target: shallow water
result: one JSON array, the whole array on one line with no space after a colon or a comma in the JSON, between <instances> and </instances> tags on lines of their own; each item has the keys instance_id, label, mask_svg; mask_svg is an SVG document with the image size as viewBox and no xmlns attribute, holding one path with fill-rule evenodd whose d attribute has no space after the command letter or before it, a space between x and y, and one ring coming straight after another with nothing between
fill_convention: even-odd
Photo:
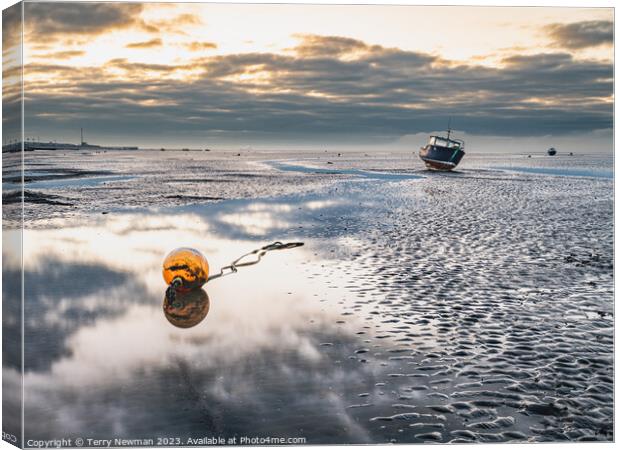
<instances>
[{"instance_id":1,"label":"shallow water","mask_svg":"<svg viewBox=\"0 0 620 450\"><path fill-rule=\"evenodd\" d=\"M497 167L497 169L515 172L520 172L536 174L560 176L581 177L591 177L613 179L613 171L609 170L576 169L564 168L552 168L530 167L524 167L512 166L510 167Z\"/></svg>"},{"instance_id":2,"label":"shallow water","mask_svg":"<svg viewBox=\"0 0 620 450\"><path fill-rule=\"evenodd\" d=\"M271 162L269 164L279 170L291 172L297 172L309 174L342 175L351 175L358 177L380 180L396 180L419 179L423 178L422 176L403 173L395 173L374 171L354 169L329 169L313 166L309 166L301 164L291 164L279 162ZM332 161L327 163L333 165Z\"/></svg>"},{"instance_id":3,"label":"shallow water","mask_svg":"<svg viewBox=\"0 0 620 450\"><path fill-rule=\"evenodd\" d=\"M555 159L468 155L456 173L429 173L409 154L293 155L257 154L250 155L110 152L90 155L28 154L30 165L48 173L55 168L80 169L86 178L105 170L111 176L132 177L92 188L68 184L39 189L33 181L25 190L74 201L72 206L26 203L27 230L24 239L26 298L26 436L38 439L62 438L88 430L93 438L125 437L130 438L228 436L306 437L308 443L324 443L612 440L613 427L613 180L606 178L559 177L548 173L497 169L501 167L558 168L579 171L610 171L611 157L559 157ZM304 247L267 254L261 263L205 285L210 311L201 324L189 329L174 328L163 315L162 257L174 247L193 246L207 254L213 272L245 252L276 240L306 242ZM5 249L5 280L19 265ZM18 305L5 314L5 326L17 326ZM17 384L18 367L5 369L5 379Z\"/></svg>"}]
</instances>

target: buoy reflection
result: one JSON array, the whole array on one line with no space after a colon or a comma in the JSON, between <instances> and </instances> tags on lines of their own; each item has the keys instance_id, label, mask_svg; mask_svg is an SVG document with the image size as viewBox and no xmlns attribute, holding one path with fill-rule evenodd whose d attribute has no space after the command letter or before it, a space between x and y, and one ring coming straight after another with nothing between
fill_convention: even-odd
<instances>
[{"instance_id":1,"label":"buoy reflection","mask_svg":"<svg viewBox=\"0 0 620 450\"><path fill-rule=\"evenodd\" d=\"M208 295L205 290L201 288L192 290L187 292L177 292L173 301L169 301L167 297L164 298L163 307L164 314L169 322L176 327L181 328L190 328L195 326L204 320L208 313L210 308L210 301Z\"/></svg>"}]
</instances>

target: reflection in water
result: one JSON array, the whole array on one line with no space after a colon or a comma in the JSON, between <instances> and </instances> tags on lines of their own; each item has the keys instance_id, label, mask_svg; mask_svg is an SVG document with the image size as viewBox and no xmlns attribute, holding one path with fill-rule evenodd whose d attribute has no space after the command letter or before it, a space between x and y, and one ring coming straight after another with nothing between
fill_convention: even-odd
<instances>
[{"instance_id":1,"label":"reflection in water","mask_svg":"<svg viewBox=\"0 0 620 450\"><path fill-rule=\"evenodd\" d=\"M168 295L164 296L163 308L165 316L172 325L179 328L190 328L195 326L204 320L208 313L210 308L210 301L208 295L204 289L200 288L185 292L177 291L175 297L170 299Z\"/></svg>"},{"instance_id":2,"label":"reflection in water","mask_svg":"<svg viewBox=\"0 0 620 450\"><path fill-rule=\"evenodd\" d=\"M368 442L366 431L345 414L347 405L338 392L354 398L358 390L369 391L374 384L373 365L359 366L359 361L347 359L359 345L353 336L362 326L357 319L340 321L340 309L323 301L343 294L342 288L315 281L320 264L321 247L316 245L264 259L259 265L208 285L210 297L224 300L209 312L207 293L184 305L172 305L178 317L187 316L184 326L209 314L209 327L172 328L170 317L162 316L162 250L188 244L203 249L217 268L265 242L266 234L258 241L217 219L230 213L252 218L259 202L236 202L181 214L119 213L47 229L30 229L25 231L25 267L29 298L35 299L28 313L26 361L31 365L24 378L26 386L25 410L27 434L42 438L88 431L93 438L179 435L184 437L215 433L228 436L250 433L267 436L290 436L293 430L314 430L294 433L308 437L313 442ZM289 213L270 211L287 223L299 223L299 208L288 207ZM299 239L298 230L273 229L268 232ZM20 380L17 369L9 369L6 380ZM45 365L33 365L46 350L48 354ZM278 203L270 200L264 204L265 210ZM288 199L281 205L290 206L297 199Z\"/></svg>"}]
</instances>

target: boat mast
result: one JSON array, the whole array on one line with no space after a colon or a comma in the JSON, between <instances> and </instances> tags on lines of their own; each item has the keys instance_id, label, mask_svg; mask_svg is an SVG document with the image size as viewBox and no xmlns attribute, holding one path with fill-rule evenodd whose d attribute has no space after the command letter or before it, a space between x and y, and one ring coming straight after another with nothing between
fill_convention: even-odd
<instances>
[{"instance_id":1,"label":"boat mast","mask_svg":"<svg viewBox=\"0 0 620 450\"><path fill-rule=\"evenodd\" d=\"M450 127L451 121L451 117L450 115L449 120L447 132L447 138L449 141L450 137L451 130Z\"/></svg>"}]
</instances>

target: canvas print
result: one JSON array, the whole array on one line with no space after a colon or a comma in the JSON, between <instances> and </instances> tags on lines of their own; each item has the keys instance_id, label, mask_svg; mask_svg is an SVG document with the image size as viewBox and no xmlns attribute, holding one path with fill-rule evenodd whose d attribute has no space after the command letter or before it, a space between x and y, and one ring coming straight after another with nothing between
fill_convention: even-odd
<instances>
[{"instance_id":1,"label":"canvas print","mask_svg":"<svg viewBox=\"0 0 620 450\"><path fill-rule=\"evenodd\" d=\"M156 447L160 446L473 443L613 441L613 293L613 157L614 9L605 7L525 7L317 4L66 2L23 1L3 10L2 381L2 440L23 448Z\"/></svg>"}]
</instances>

